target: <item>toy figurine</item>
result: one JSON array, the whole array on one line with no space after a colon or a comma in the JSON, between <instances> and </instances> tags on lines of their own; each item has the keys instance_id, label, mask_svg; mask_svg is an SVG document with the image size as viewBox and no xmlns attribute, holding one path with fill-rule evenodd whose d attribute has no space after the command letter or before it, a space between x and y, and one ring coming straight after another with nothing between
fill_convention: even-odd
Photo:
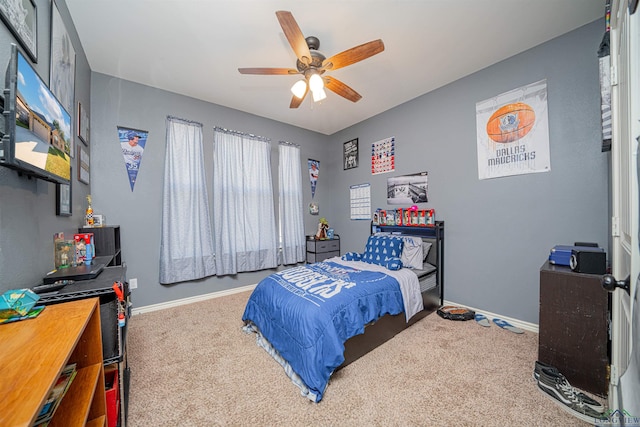
<instances>
[{"instance_id":1,"label":"toy figurine","mask_svg":"<svg viewBox=\"0 0 640 427\"><path fill-rule=\"evenodd\" d=\"M88 226L93 226L94 224L93 211L91 204L91 194L86 197L88 204L86 209L85 218L85 225Z\"/></svg>"},{"instance_id":2,"label":"toy figurine","mask_svg":"<svg viewBox=\"0 0 640 427\"><path fill-rule=\"evenodd\" d=\"M316 232L315 238L319 240L326 239L327 239L327 230L329 229L329 225L327 220L325 219L327 218L321 217L319 221L317 233Z\"/></svg>"}]
</instances>

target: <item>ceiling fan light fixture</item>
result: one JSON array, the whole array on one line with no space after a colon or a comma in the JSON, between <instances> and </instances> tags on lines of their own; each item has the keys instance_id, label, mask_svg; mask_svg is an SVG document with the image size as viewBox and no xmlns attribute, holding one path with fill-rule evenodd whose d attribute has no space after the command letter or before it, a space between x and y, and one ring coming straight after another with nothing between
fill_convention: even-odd
<instances>
[{"instance_id":1,"label":"ceiling fan light fixture","mask_svg":"<svg viewBox=\"0 0 640 427\"><path fill-rule=\"evenodd\" d=\"M304 96L307 90L307 84L305 80L299 80L291 87L291 91L293 95L300 99Z\"/></svg>"},{"instance_id":2,"label":"ceiling fan light fixture","mask_svg":"<svg viewBox=\"0 0 640 427\"><path fill-rule=\"evenodd\" d=\"M326 93L323 88L319 88L318 90L312 91L313 97L314 102L316 102L324 100L326 97Z\"/></svg>"},{"instance_id":3,"label":"ceiling fan light fixture","mask_svg":"<svg viewBox=\"0 0 640 427\"><path fill-rule=\"evenodd\" d=\"M310 90L313 95L314 103L326 98L325 87L336 94L352 102L357 102L363 97L341 81L330 76L321 77L329 70L333 71L359 62L384 51L385 47L381 39L374 40L348 49L327 58L317 50L320 46L319 38L312 36L305 38L291 12L290 11L276 11L276 16L287 40L297 58L295 68L268 68L264 67L244 68L237 68L241 74L268 75L302 75L304 80L296 83L291 87L292 97L289 108L298 108Z\"/></svg>"}]
</instances>

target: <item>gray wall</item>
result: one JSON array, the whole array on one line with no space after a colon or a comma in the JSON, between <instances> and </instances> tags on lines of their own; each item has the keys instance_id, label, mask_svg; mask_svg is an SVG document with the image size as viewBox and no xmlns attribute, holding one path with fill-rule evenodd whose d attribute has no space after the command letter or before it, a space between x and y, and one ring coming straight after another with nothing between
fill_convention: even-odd
<instances>
[{"instance_id":1,"label":"gray wall","mask_svg":"<svg viewBox=\"0 0 640 427\"><path fill-rule=\"evenodd\" d=\"M446 221L445 299L535 323L538 318L538 272L552 246L580 240L594 241L606 247L608 240L608 155L600 152L598 72L596 54L604 23L598 21L488 68L329 137L157 89L90 72L64 4L60 5L77 53L76 100L90 106L91 127L91 187L73 180L73 217L55 217L55 185L42 181L25 180L9 169L0 168L0 290L33 285L53 266L53 232L73 233L82 223L86 195L92 193L94 210L105 215L108 223L121 225L123 258L128 265L128 278L138 278L139 288L133 291L133 303L139 307L256 283L266 272L247 273L167 286L158 284L158 273L166 115L172 115L203 123L208 182L210 186L213 126L220 126L272 138L273 188L277 188L277 141L284 140L301 145L303 162L309 157L322 162L316 198L321 213L342 237L342 251L361 251L370 229L367 221L349 221L349 185L367 182L372 184L372 207L386 208L385 188L388 176L429 171L429 202L423 206L436 209L436 218ZM479 181L477 175L475 124L475 103L495 95L546 77L548 86L551 172ZM117 140L116 126L120 125L150 131L135 189L132 193ZM390 136L396 136L396 172L373 176L367 171L369 144ZM50 2L39 0L39 61L35 68L48 82ZM360 138L360 167L342 171L342 143L354 138ZM304 170L305 226L307 234L313 234L318 217L309 215L305 208L311 200L307 176ZM0 24L0 66L7 63L12 35Z\"/></svg>"},{"instance_id":2,"label":"gray wall","mask_svg":"<svg viewBox=\"0 0 640 427\"><path fill-rule=\"evenodd\" d=\"M331 136L332 162L340 163L342 142L359 137L361 164L357 169L336 172L331 183L338 201L329 220L343 238L343 251L362 251L369 225L363 221L349 221L349 185L370 182L372 186L372 208L398 207L386 205L386 180L390 176L429 171L429 203L419 205L436 210L436 219L445 221L445 299L534 323L538 323L539 269L548 257L549 249L557 244L571 244L576 241L592 241L608 248L608 221L609 155L600 151L600 124L598 66L596 52L603 33L603 23L598 21L506 60ZM551 172L478 181L475 102L547 78ZM390 136L396 136L396 172L372 176L366 167L371 143Z\"/></svg>"},{"instance_id":3,"label":"gray wall","mask_svg":"<svg viewBox=\"0 0 640 427\"><path fill-rule=\"evenodd\" d=\"M192 282L170 285L159 285L159 266L162 194L165 154L166 116L171 115L202 123L208 188L211 196L211 185L213 150L213 128L217 126L263 136L272 139L271 159L273 182L277 202L278 176L278 140L300 144L303 163L303 187L306 207L312 201L306 161L309 157L320 161L320 177L314 200L319 202L321 216L331 212L329 178L333 168L327 160L329 142L326 136L295 127L183 96L96 73L92 77L92 146L91 171L93 206L95 212L105 214L108 224L120 224L123 260L127 263L127 278L138 278L138 289L134 290L132 298L135 306L144 306L256 283L270 271L243 273L233 276L212 277ZM124 126L148 131L149 134L133 193L130 187L117 135L117 126ZM305 230L309 235L314 233L318 218L305 210Z\"/></svg>"},{"instance_id":4,"label":"gray wall","mask_svg":"<svg viewBox=\"0 0 640 427\"><path fill-rule=\"evenodd\" d=\"M72 236L82 224L84 217L85 199L90 187L77 181L77 157L72 162L72 217L60 217L55 215L55 183L18 176L17 172L0 166L0 291L24 287L30 287L41 282L44 275L54 267L53 235L57 232L64 232L66 237ZM91 72L64 2L57 1L59 9L76 52L75 89L75 101L89 107ZM37 14L37 64L33 64L34 68L44 82L49 83L50 66L50 23L52 2L48 0L36 0ZM11 49L10 44L15 43L24 52L10 31L0 21L0 86L4 88L5 72L10 56ZM76 145L83 143L74 135ZM70 111L71 118L75 117L75 111ZM74 133L77 133L74 122Z\"/></svg>"}]
</instances>

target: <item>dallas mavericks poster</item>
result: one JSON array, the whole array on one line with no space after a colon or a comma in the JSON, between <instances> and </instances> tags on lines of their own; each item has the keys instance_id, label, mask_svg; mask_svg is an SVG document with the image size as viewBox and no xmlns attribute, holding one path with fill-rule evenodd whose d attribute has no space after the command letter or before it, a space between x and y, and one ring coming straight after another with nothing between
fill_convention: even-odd
<instances>
[{"instance_id":1,"label":"dallas mavericks poster","mask_svg":"<svg viewBox=\"0 0 640 427\"><path fill-rule=\"evenodd\" d=\"M549 136L548 125L547 90L546 80L542 80L499 95L476 104L478 168L479 180L514 175L545 172L550 170Z\"/></svg>"}]
</instances>

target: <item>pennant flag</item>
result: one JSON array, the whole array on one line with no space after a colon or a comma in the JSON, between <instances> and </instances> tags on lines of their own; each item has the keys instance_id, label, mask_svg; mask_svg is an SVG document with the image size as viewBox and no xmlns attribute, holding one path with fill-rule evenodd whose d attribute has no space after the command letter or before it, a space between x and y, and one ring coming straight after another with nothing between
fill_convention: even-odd
<instances>
[{"instance_id":1,"label":"pennant flag","mask_svg":"<svg viewBox=\"0 0 640 427\"><path fill-rule=\"evenodd\" d=\"M314 197L317 183L319 170L319 166L320 162L316 160L308 159L308 163L310 179L312 198Z\"/></svg>"},{"instance_id":2,"label":"pennant flag","mask_svg":"<svg viewBox=\"0 0 640 427\"><path fill-rule=\"evenodd\" d=\"M144 150L147 140L148 132L146 131L139 130L118 126L118 136L130 183L131 189L133 191L137 176L140 166Z\"/></svg>"}]
</instances>

